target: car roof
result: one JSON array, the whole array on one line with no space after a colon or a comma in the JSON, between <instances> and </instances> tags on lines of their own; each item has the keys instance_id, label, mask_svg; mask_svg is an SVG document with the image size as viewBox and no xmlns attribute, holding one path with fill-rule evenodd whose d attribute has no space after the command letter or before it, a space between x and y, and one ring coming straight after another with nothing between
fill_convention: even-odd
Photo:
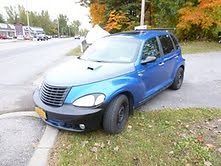
<instances>
[{"instance_id":1,"label":"car roof","mask_svg":"<svg viewBox=\"0 0 221 166\"><path fill-rule=\"evenodd\" d=\"M134 30L136 31L131 31L118 33L110 35L110 37L117 37L128 38L132 38L140 40L147 40L149 38L161 35L167 35L169 33L168 30Z\"/></svg>"}]
</instances>

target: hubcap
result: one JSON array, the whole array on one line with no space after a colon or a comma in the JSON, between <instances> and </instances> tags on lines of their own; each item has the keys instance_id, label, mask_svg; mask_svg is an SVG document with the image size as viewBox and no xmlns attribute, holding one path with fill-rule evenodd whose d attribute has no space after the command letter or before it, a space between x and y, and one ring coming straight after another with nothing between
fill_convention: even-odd
<instances>
[{"instance_id":1,"label":"hubcap","mask_svg":"<svg viewBox=\"0 0 221 166\"><path fill-rule=\"evenodd\" d=\"M178 76L178 85L181 85L182 83L183 75L181 71Z\"/></svg>"},{"instance_id":2,"label":"hubcap","mask_svg":"<svg viewBox=\"0 0 221 166\"><path fill-rule=\"evenodd\" d=\"M118 126L119 124L120 126L123 121L125 116L125 106L123 105L122 104L118 112L117 122Z\"/></svg>"}]
</instances>

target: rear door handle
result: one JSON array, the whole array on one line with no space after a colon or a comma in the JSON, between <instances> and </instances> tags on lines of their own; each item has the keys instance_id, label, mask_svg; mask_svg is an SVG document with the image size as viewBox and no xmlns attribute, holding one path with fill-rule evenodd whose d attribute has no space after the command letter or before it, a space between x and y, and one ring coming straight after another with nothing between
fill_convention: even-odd
<instances>
[{"instance_id":1,"label":"rear door handle","mask_svg":"<svg viewBox=\"0 0 221 166\"><path fill-rule=\"evenodd\" d=\"M158 66L162 66L166 63L162 62L158 64L160 65Z\"/></svg>"}]
</instances>

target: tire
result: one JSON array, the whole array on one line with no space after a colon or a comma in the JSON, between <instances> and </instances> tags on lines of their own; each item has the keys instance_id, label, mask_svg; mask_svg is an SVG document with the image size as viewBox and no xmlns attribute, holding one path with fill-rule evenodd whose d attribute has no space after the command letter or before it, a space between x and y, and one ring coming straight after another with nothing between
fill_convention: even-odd
<instances>
[{"instance_id":1,"label":"tire","mask_svg":"<svg viewBox=\"0 0 221 166\"><path fill-rule=\"evenodd\" d=\"M177 72L173 83L170 87L170 89L177 90L181 88L183 82L184 74L184 69L181 67L180 67Z\"/></svg>"},{"instance_id":2,"label":"tire","mask_svg":"<svg viewBox=\"0 0 221 166\"><path fill-rule=\"evenodd\" d=\"M104 114L103 121L103 125L104 131L110 134L117 134L123 131L127 123L129 116L129 101L126 95L119 95L110 103L105 113Z\"/></svg>"}]
</instances>

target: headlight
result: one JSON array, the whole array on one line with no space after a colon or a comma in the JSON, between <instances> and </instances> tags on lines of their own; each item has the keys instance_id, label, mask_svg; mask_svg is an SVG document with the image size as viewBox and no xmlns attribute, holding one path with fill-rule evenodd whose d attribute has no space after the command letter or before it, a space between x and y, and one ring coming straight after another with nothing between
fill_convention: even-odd
<instances>
[{"instance_id":1,"label":"headlight","mask_svg":"<svg viewBox=\"0 0 221 166\"><path fill-rule=\"evenodd\" d=\"M91 107L99 105L104 102L105 98L105 95L103 94L90 94L92 95L87 95L80 98L74 101L73 104L74 106L83 107Z\"/></svg>"}]
</instances>

